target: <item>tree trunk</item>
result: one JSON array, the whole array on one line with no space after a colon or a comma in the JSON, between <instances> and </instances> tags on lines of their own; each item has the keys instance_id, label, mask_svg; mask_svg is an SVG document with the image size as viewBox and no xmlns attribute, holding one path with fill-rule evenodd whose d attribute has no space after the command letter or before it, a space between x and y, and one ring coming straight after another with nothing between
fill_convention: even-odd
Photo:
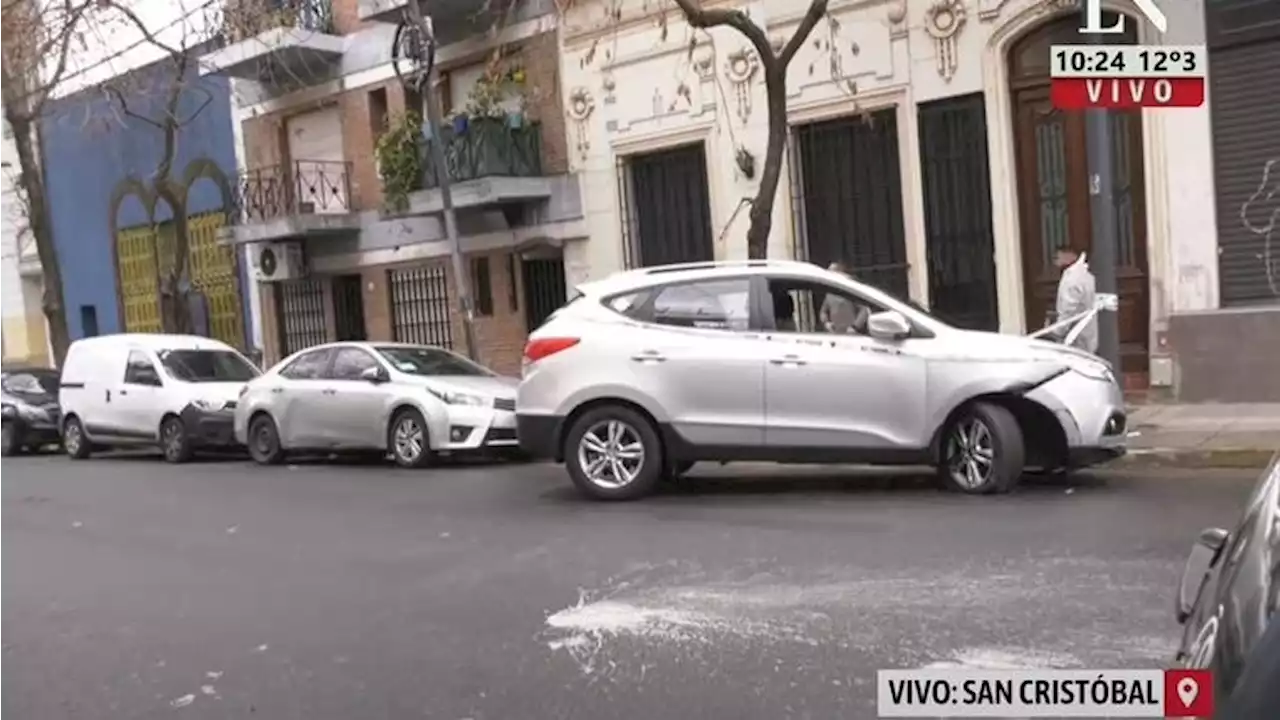
<instances>
[{"instance_id":1,"label":"tree trunk","mask_svg":"<svg viewBox=\"0 0 1280 720\"><path fill-rule=\"evenodd\" d=\"M786 67L771 61L765 65L766 90L768 101L768 136L766 153L761 175L760 184L749 214L750 224L747 236L748 254L749 259L763 259L767 258L768 240L771 229L773 210L782 167L783 158L787 137L787 116L785 82Z\"/></svg>"},{"instance_id":2,"label":"tree trunk","mask_svg":"<svg viewBox=\"0 0 1280 720\"><path fill-rule=\"evenodd\" d=\"M29 117L9 117L9 121L13 134L13 140L19 159L18 183L26 197L29 229L35 241L43 277L42 309L47 322L49 338L55 366L60 368L70 343L70 336L63 298L63 286L48 207L41 164L33 146L33 123Z\"/></svg>"},{"instance_id":3,"label":"tree trunk","mask_svg":"<svg viewBox=\"0 0 1280 720\"><path fill-rule=\"evenodd\" d=\"M188 334L192 332L191 316L188 299L190 288L188 267L189 263L189 224L187 213L185 189L165 176L154 182L155 193L171 208L174 229L172 269L160 280L162 328L165 333ZM168 163L163 163L163 167L168 168Z\"/></svg>"}]
</instances>

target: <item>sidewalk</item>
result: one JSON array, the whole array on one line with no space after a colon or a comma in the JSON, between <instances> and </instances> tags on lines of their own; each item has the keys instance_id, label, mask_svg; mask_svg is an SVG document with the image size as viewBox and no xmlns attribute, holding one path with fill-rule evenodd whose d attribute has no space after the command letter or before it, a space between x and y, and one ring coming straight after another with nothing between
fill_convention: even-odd
<instances>
[{"instance_id":1,"label":"sidewalk","mask_svg":"<svg viewBox=\"0 0 1280 720\"><path fill-rule=\"evenodd\" d=\"M1129 462L1175 464L1184 467L1264 467L1274 453L1280 450L1280 404L1264 403L1236 404L1152 404L1131 406L1129 418Z\"/></svg>"}]
</instances>

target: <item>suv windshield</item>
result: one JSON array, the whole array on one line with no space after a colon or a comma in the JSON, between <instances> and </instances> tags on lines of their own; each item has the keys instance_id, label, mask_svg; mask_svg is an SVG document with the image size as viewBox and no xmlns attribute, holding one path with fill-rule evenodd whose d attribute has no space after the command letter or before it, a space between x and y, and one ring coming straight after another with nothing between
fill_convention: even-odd
<instances>
[{"instance_id":1,"label":"suv windshield","mask_svg":"<svg viewBox=\"0 0 1280 720\"><path fill-rule=\"evenodd\" d=\"M48 394L57 395L59 388L59 374L55 371L37 371L16 372L6 376L3 381L3 389L10 392L25 394Z\"/></svg>"},{"instance_id":2,"label":"suv windshield","mask_svg":"<svg viewBox=\"0 0 1280 720\"><path fill-rule=\"evenodd\" d=\"M495 375L490 370L454 353L439 348L420 346L380 346L375 348L379 354L400 371L408 374L428 376L478 376L489 377Z\"/></svg>"},{"instance_id":3,"label":"suv windshield","mask_svg":"<svg viewBox=\"0 0 1280 720\"><path fill-rule=\"evenodd\" d=\"M169 375L178 380L195 383L212 382L246 382L260 375L260 371L234 352L222 350L172 350L159 352L160 360Z\"/></svg>"}]
</instances>

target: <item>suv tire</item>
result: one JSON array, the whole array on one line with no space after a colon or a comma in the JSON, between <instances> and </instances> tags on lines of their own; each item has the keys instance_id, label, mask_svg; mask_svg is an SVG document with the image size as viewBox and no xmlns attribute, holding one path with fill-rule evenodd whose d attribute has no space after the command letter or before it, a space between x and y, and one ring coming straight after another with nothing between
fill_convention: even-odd
<instances>
[{"instance_id":1,"label":"suv tire","mask_svg":"<svg viewBox=\"0 0 1280 720\"><path fill-rule=\"evenodd\" d=\"M1024 470L1025 450L1022 430L1013 414L1006 408L992 403L978 402L967 408L948 427L941 440L938 471L947 488L968 494L990 494L1008 492L1018 483Z\"/></svg>"},{"instance_id":2,"label":"suv tire","mask_svg":"<svg viewBox=\"0 0 1280 720\"><path fill-rule=\"evenodd\" d=\"M180 418L171 415L163 420L160 426L160 444L164 459L168 462L177 464L187 462L192 459L194 453L191 441L184 424Z\"/></svg>"},{"instance_id":3,"label":"suv tire","mask_svg":"<svg viewBox=\"0 0 1280 720\"><path fill-rule=\"evenodd\" d=\"M635 500L650 494L663 477L665 465L661 443L657 432L650 421L638 412L622 405L607 405L590 409L575 421L565 438L563 453L566 467L574 484L581 493L595 500L614 501Z\"/></svg>"}]
</instances>

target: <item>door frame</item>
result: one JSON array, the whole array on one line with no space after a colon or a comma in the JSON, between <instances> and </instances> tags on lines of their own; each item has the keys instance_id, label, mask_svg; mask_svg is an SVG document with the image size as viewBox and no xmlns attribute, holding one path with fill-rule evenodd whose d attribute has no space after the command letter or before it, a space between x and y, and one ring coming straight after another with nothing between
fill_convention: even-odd
<instances>
[{"instance_id":1,"label":"door frame","mask_svg":"<svg viewBox=\"0 0 1280 720\"><path fill-rule=\"evenodd\" d=\"M1010 88L1008 53L1014 43L1037 26L1079 11L1046 13L1038 3L1013 13L991 33L982 55L983 91L988 109L988 138L995 247L997 292L1001 331L1009 333L1023 333L1027 328L1020 236L1021 223L1016 176L1013 92ZM1169 277L1167 235L1163 231L1168 219L1167 199L1163 191L1167 165L1162 118L1158 112L1143 111L1143 191L1146 198L1146 223L1149 284L1162 282ZM1102 0L1103 9L1126 14L1129 22L1137 22L1138 44L1158 42L1158 35L1154 29L1130 15L1132 8L1119 0ZM1153 353L1159 346L1155 341L1156 329L1168 314L1156 304L1158 293L1149 292L1148 353Z\"/></svg>"}]
</instances>

